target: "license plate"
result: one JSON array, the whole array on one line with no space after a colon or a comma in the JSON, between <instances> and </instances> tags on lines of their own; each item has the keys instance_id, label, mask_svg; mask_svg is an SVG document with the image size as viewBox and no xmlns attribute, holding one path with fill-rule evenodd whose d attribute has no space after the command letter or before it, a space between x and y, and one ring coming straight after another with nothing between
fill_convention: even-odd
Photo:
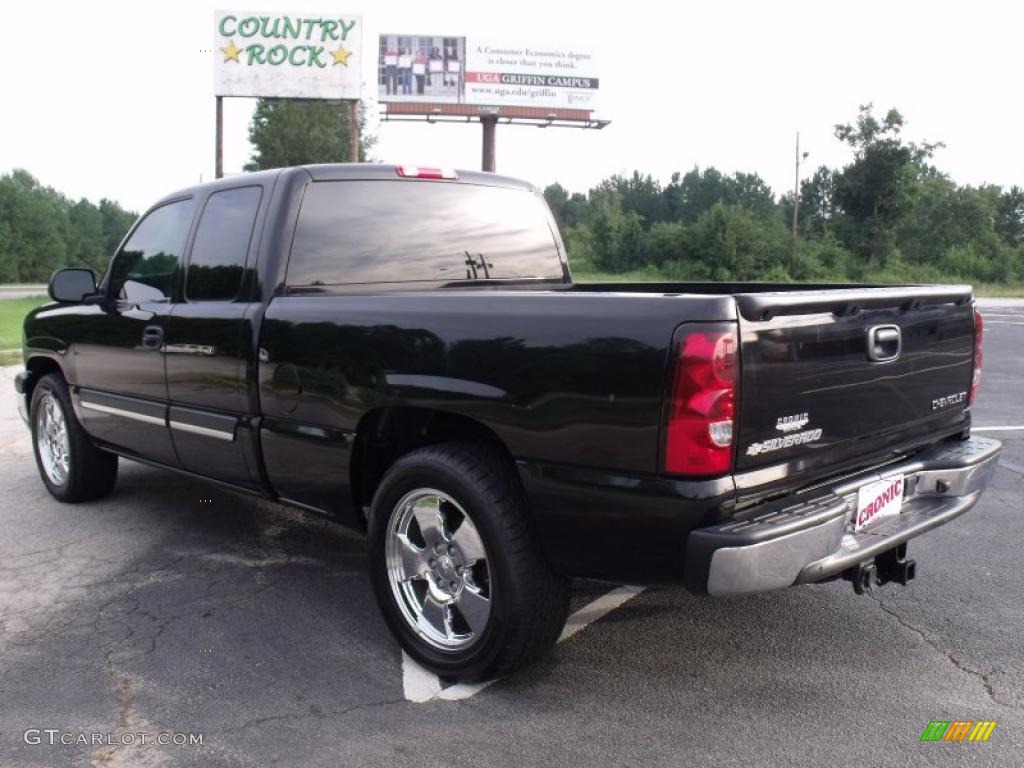
<instances>
[{"instance_id":1,"label":"license plate","mask_svg":"<svg viewBox=\"0 0 1024 768\"><path fill-rule=\"evenodd\" d=\"M854 520L855 528L858 532L884 518L900 515L904 490L904 475L898 475L861 487L858 492L856 514Z\"/></svg>"}]
</instances>

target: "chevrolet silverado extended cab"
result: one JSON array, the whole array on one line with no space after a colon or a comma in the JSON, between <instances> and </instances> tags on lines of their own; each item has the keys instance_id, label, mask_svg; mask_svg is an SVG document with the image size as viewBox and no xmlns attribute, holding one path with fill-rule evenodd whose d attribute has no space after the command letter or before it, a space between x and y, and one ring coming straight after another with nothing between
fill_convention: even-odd
<instances>
[{"instance_id":1,"label":"chevrolet silverado extended cab","mask_svg":"<svg viewBox=\"0 0 1024 768\"><path fill-rule=\"evenodd\" d=\"M101 498L114 487L119 457L164 467L323 514L367 533L371 579L388 626L409 654L440 675L470 680L501 674L539 655L555 641L567 615L569 575L636 583L680 583L698 594L733 595L845 577L859 590L915 577L906 541L959 516L976 502L995 468L1000 443L970 434L970 408L980 378L982 326L969 286L701 284L575 285L555 223L540 195L527 184L496 175L377 165L328 165L282 169L223 179L165 197L134 224L98 284L89 270L61 270L50 281L51 303L32 312L24 322L24 370L16 381L42 481L53 496L69 503Z\"/></svg>"}]
</instances>

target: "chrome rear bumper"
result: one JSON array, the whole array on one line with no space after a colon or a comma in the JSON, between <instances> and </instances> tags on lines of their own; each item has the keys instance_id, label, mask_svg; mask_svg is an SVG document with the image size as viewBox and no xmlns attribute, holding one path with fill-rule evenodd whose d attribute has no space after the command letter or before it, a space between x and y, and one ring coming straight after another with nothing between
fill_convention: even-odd
<instances>
[{"instance_id":1,"label":"chrome rear bumper","mask_svg":"<svg viewBox=\"0 0 1024 768\"><path fill-rule=\"evenodd\" d=\"M880 471L862 474L810 499L791 497L765 506L753 517L693 531L687 541L686 580L688 585L705 585L704 591L712 595L745 594L823 580L843 572L958 516L974 506L996 469L1001 442L989 438L972 437L965 441L943 444ZM859 487L902 473L906 481L901 514L854 534L852 521Z\"/></svg>"}]
</instances>

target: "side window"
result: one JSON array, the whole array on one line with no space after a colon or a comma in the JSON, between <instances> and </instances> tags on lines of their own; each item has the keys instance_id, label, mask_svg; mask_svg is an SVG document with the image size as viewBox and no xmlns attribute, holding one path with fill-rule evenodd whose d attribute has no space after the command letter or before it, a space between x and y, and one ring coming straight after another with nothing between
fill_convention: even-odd
<instances>
[{"instance_id":1,"label":"side window","mask_svg":"<svg viewBox=\"0 0 1024 768\"><path fill-rule=\"evenodd\" d=\"M261 199L262 189L254 186L225 190L213 194L205 203L191 253L186 278L186 298L190 300L232 300L238 297L254 225Z\"/></svg>"},{"instance_id":2,"label":"side window","mask_svg":"<svg viewBox=\"0 0 1024 768\"><path fill-rule=\"evenodd\" d=\"M169 300L175 272L187 238L193 211L193 200L182 200L161 206L150 212L142 221L113 261L110 276L110 294L122 300L133 302Z\"/></svg>"}]
</instances>

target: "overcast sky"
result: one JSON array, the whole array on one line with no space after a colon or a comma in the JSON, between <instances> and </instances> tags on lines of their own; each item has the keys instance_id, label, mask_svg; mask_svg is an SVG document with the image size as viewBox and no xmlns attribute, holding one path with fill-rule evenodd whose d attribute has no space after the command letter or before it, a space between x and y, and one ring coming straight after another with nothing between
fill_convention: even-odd
<instances>
[{"instance_id":1,"label":"overcast sky","mask_svg":"<svg viewBox=\"0 0 1024 768\"><path fill-rule=\"evenodd\" d=\"M895 105L907 118L906 137L946 142L934 162L961 183L1024 184L1024 3L1014 0L991 2L799 2L601 3L521 0L506 3L343 0L335 5L281 0L259 4L195 1L32 3L19 0L5 4L0 59L3 107L0 119L0 172L21 166L71 197L111 198L139 210L167 192L212 177L214 129L211 55L214 9L362 13L364 24L363 76L367 98L374 93L376 37L380 31L485 36L523 43L589 46L600 61L602 117L613 121L603 132L499 125L496 170L544 186L557 180L575 191L584 191L605 176L639 169L667 181L673 171L706 166L760 173L778 195L792 187L794 134L799 129L810 167L843 165L850 153L832 137L833 123L854 119L859 103L874 102L879 112ZM376 124L375 160L477 168L480 162L480 125ZM250 153L246 131L254 100L229 98L225 111L225 171L238 172Z\"/></svg>"}]
</instances>

